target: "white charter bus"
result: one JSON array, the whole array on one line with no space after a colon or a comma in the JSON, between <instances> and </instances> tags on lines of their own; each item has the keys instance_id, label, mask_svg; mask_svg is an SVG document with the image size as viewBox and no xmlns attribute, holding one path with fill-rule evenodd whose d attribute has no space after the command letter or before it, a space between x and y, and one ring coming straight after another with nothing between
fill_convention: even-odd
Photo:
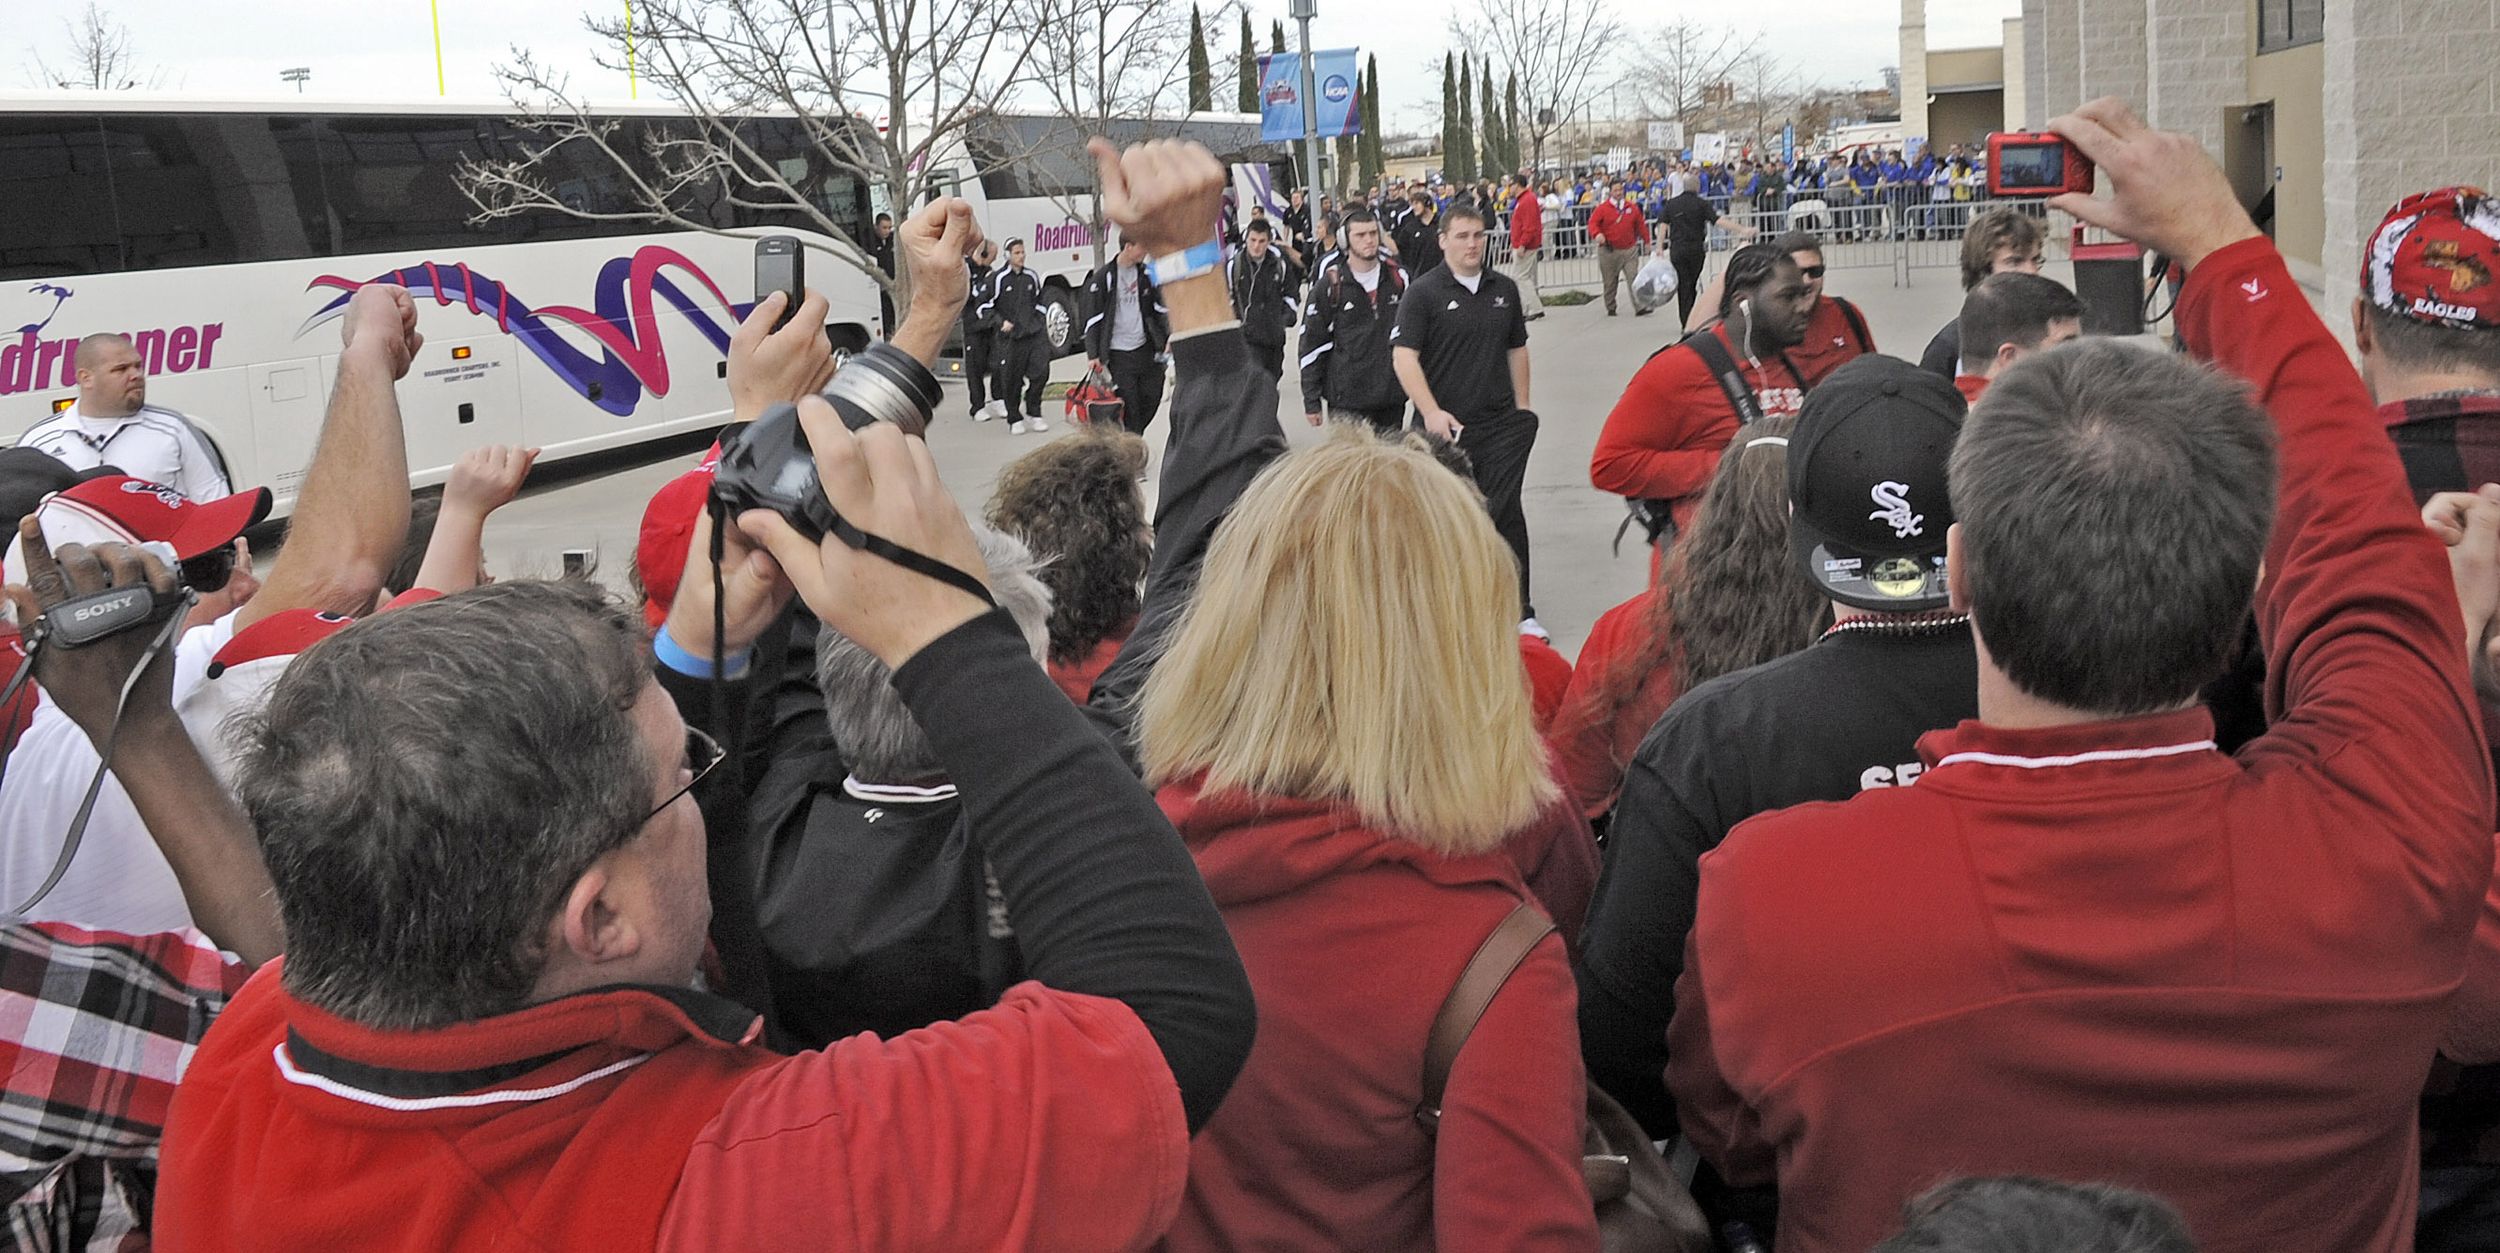
<instances>
[{"instance_id":1,"label":"white charter bus","mask_svg":"<svg viewBox=\"0 0 2500 1253\"><path fill-rule=\"evenodd\" d=\"M525 137L494 106L167 99L121 94L46 93L0 97L0 438L10 439L76 397L72 349L88 333L126 332L148 362L151 400L190 414L217 444L237 484L269 485L287 510L312 452L337 361L337 320L354 288L376 280L404 285L418 298L425 347L399 390L414 483L440 483L461 451L489 442L541 446L547 462L716 426L725 421L727 338L752 300L752 246L746 239L538 212L477 224L453 177L461 159L512 158ZM791 119L755 118L753 137L835 221L864 239L878 205L872 187L822 167ZM808 280L831 300L828 331L838 348L861 349L878 327L878 292L857 270L820 260ZM579 209L627 212L639 207L614 161L588 150L546 171L557 193ZM712 225L753 235L787 233L830 247L798 212L761 213L723 203L703 209ZM671 110L616 108L620 152L640 153L637 128L667 125Z\"/></svg>"}]
</instances>

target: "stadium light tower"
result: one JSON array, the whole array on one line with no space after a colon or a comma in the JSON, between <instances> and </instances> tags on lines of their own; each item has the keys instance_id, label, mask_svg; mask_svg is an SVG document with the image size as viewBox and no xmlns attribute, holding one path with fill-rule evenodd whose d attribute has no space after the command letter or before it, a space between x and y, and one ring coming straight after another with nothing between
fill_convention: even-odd
<instances>
[{"instance_id":1,"label":"stadium light tower","mask_svg":"<svg viewBox=\"0 0 2500 1253\"><path fill-rule=\"evenodd\" d=\"M294 83L298 87L299 95L304 91L304 84L311 75L310 67L295 67L282 70L280 76L282 81Z\"/></svg>"}]
</instances>

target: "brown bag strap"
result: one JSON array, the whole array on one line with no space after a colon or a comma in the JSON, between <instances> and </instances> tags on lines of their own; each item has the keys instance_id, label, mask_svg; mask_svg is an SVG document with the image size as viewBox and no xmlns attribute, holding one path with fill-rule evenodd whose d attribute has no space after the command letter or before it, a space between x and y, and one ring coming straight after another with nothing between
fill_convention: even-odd
<instances>
[{"instance_id":1,"label":"brown bag strap","mask_svg":"<svg viewBox=\"0 0 2500 1253\"><path fill-rule=\"evenodd\" d=\"M1434 1021L1426 1044L1421 1105L1415 1117L1429 1130L1436 1129L1449 1077L1460 1051L1484 1013L1512 973L1555 926L1536 904L1523 901L1493 929L1462 971Z\"/></svg>"}]
</instances>

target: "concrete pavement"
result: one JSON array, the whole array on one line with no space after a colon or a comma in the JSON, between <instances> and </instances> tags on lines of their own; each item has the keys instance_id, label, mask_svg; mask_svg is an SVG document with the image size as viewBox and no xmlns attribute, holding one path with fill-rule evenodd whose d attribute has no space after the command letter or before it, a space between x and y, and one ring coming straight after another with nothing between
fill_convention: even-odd
<instances>
[{"instance_id":1,"label":"concrete pavement","mask_svg":"<svg viewBox=\"0 0 2500 1253\"><path fill-rule=\"evenodd\" d=\"M1535 603L1558 648L1571 657L1600 613L1639 591L1647 577L1648 553L1636 536L1627 536L1620 556L1609 552L1610 539L1626 513L1620 499L1589 487L1586 466L1604 420L1632 373L1671 336L1671 315L1607 318L1595 304L1550 308L1548 316L1531 324L1532 391L1543 426L1526 478L1525 501L1531 532ZM504 575L552 575L560 570L562 550L586 547L598 553L600 579L623 587L643 507L656 488L695 462L694 454L676 454L664 460L535 489L493 518L486 539L491 568ZM1882 350L1913 359L1959 307L1960 292L1952 269L1916 269L1910 286L1894 287L1890 269L1833 270L1829 289L1860 304ZM962 387L952 383L928 441L948 485L969 511L978 512L1004 465L1030 448L1068 433L1053 401L1050 433L1012 437L1003 422L968 423ZM1288 368L1279 425L1297 446L1317 436L1302 420L1297 380ZM1069 380L1083 372L1081 359L1059 361L1053 378ZM1158 469L1166 423L1159 420L1147 435ZM2049 275L2072 282L2061 264Z\"/></svg>"}]
</instances>

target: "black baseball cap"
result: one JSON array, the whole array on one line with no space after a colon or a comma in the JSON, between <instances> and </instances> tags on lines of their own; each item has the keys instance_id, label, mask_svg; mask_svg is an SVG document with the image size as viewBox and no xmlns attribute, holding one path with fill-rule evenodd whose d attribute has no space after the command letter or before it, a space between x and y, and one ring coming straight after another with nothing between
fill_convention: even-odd
<instances>
[{"instance_id":1,"label":"black baseball cap","mask_svg":"<svg viewBox=\"0 0 2500 1253\"><path fill-rule=\"evenodd\" d=\"M121 475L121 470L104 465L85 471L74 471L52 455L31 447L19 446L0 449L0 524L8 528L0 549L14 544L16 528L25 516L34 513L47 497L92 478Z\"/></svg>"},{"instance_id":2,"label":"black baseball cap","mask_svg":"<svg viewBox=\"0 0 2500 1253\"><path fill-rule=\"evenodd\" d=\"M1948 605L1945 535L1955 520L1947 488L1947 467L1967 406L1951 382L1894 357L1866 354L1845 364L1809 393L1789 443L1788 458L1792 548L1807 577L1833 599L1854 607L1887 612L1919 612Z\"/></svg>"}]
</instances>

